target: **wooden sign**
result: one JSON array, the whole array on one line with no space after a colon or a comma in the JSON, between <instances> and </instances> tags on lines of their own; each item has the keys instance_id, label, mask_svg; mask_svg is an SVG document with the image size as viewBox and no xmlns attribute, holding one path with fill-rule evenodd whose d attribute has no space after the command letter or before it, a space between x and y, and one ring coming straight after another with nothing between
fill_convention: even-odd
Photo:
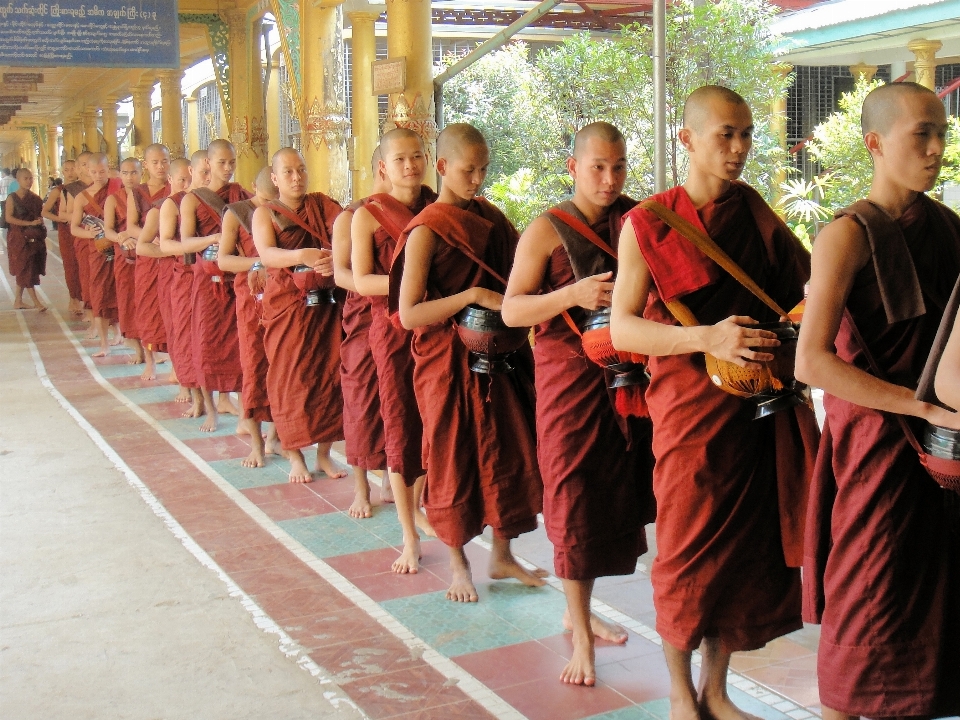
<instances>
[{"instance_id":1,"label":"wooden sign","mask_svg":"<svg viewBox=\"0 0 960 720\"><path fill-rule=\"evenodd\" d=\"M44 78L43 73L21 72L12 72L8 73L3 73L3 83L34 85L44 82Z\"/></svg>"},{"instance_id":2,"label":"wooden sign","mask_svg":"<svg viewBox=\"0 0 960 720\"><path fill-rule=\"evenodd\" d=\"M406 85L406 57L400 57L372 62L372 94L376 96L404 92Z\"/></svg>"}]
</instances>

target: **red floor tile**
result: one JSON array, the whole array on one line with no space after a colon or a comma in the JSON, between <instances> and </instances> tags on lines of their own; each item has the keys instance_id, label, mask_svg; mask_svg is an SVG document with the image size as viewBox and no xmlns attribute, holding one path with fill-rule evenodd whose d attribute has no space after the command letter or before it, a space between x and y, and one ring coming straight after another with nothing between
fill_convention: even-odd
<instances>
[{"instance_id":1,"label":"red floor tile","mask_svg":"<svg viewBox=\"0 0 960 720\"><path fill-rule=\"evenodd\" d=\"M375 550L361 552L327 558L325 562L351 581L361 577L381 574L390 568L394 560L398 558L400 554L399 550L393 547L388 547Z\"/></svg>"},{"instance_id":2,"label":"red floor tile","mask_svg":"<svg viewBox=\"0 0 960 720\"><path fill-rule=\"evenodd\" d=\"M377 602L382 602L393 599L446 590L449 586L449 582L443 580L425 568L416 574L399 574L389 571L378 574L355 578L352 582L363 592Z\"/></svg>"},{"instance_id":3,"label":"red floor tile","mask_svg":"<svg viewBox=\"0 0 960 720\"><path fill-rule=\"evenodd\" d=\"M188 533L192 535L217 531L237 527L251 526L254 521L242 510L235 506L231 508L218 508L182 515L172 513ZM203 499L196 503L202 505L208 498L216 503L215 496L198 496Z\"/></svg>"},{"instance_id":4,"label":"red floor tile","mask_svg":"<svg viewBox=\"0 0 960 720\"><path fill-rule=\"evenodd\" d=\"M802 706L816 705L820 702L817 678L817 655L808 655L796 659L752 670L748 675L752 679L795 701Z\"/></svg>"},{"instance_id":5,"label":"red floor tile","mask_svg":"<svg viewBox=\"0 0 960 720\"><path fill-rule=\"evenodd\" d=\"M231 574L232 579L247 593L251 595L258 595L280 590L289 590L308 587L317 583L320 579L314 570L298 559L294 559L291 563L280 565L275 565L264 568L236 572Z\"/></svg>"},{"instance_id":6,"label":"red floor tile","mask_svg":"<svg viewBox=\"0 0 960 720\"><path fill-rule=\"evenodd\" d=\"M664 662L662 655L650 655L616 663L610 663L597 667L598 680L625 696L634 703L641 703L669 697L670 689L669 673Z\"/></svg>"},{"instance_id":7,"label":"red floor tile","mask_svg":"<svg viewBox=\"0 0 960 720\"><path fill-rule=\"evenodd\" d=\"M390 720L493 720L494 716L477 703L471 700L419 710L395 716Z\"/></svg>"},{"instance_id":8,"label":"red floor tile","mask_svg":"<svg viewBox=\"0 0 960 720\"><path fill-rule=\"evenodd\" d=\"M289 564L295 560L296 556L280 543L275 541L264 545L248 547L222 549L210 553L212 558L221 568L230 573L261 569L279 565Z\"/></svg>"},{"instance_id":9,"label":"red floor tile","mask_svg":"<svg viewBox=\"0 0 960 720\"><path fill-rule=\"evenodd\" d=\"M276 541L271 535L257 525L251 520L250 523L219 530L194 534L194 539L206 552L213 552L223 549L258 546Z\"/></svg>"},{"instance_id":10,"label":"red floor tile","mask_svg":"<svg viewBox=\"0 0 960 720\"><path fill-rule=\"evenodd\" d=\"M521 643L463 655L453 658L455 662L489 688L498 691L503 688L540 679L556 680L567 663L566 659L536 641Z\"/></svg>"},{"instance_id":11,"label":"red floor tile","mask_svg":"<svg viewBox=\"0 0 960 720\"><path fill-rule=\"evenodd\" d=\"M153 430L142 430L112 438L110 444L124 459L143 456L155 456L168 457L174 452L168 443Z\"/></svg>"},{"instance_id":12,"label":"red floor tile","mask_svg":"<svg viewBox=\"0 0 960 720\"><path fill-rule=\"evenodd\" d=\"M285 500L259 505L260 509L272 520L276 522L298 518L314 516L327 513L336 512L336 508L315 494L312 498L300 498Z\"/></svg>"},{"instance_id":13,"label":"red floor tile","mask_svg":"<svg viewBox=\"0 0 960 720\"><path fill-rule=\"evenodd\" d=\"M744 672L816 654L801 645L786 638L777 638L769 643L763 648L754 651L737 653L732 656L730 665L735 671Z\"/></svg>"},{"instance_id":14,"label":"red floor tile","mask_svg":"<svg viewBox=\"0 0 960 720\"><path fill-rule=\"evenodd\" d=\"M316 583L310 586L291 589L282 589L272 592L258 593L254 599L267 614L278 622L287 622L294 619L307 618L356 607L353 602L322 579L318 579Z\"/></svg>"},{"instance_id":15,"label":"red floor tile","mask_svg":"<svg viewBox=\"0 0 960 720\"><path fill-rule=\"evenodd\" d=\"M361 709L375 720L408 714L412 711L423 712L430 709L467 701L467 696L457 687L448 683L446 678L428 664L413 668L403 669L358 680L350 685L347 691Z\"/></svg>"},{"instance_id":16,"label":"red floor tile","mask_svg":"<svg viewBox=\"0 0 960 720\"><path fill-rule=\"evenodd\" d=\"M310 651L309 656L322 667L335 675L335 682L345 685L368 680L389 673L417 668L425 664L420 655L412 651L403 642L384 629L380 634L370 636L361 640L352 640L338 644L322 646ZM352 697L357 698L357 693L352 687L348 691Z\"/></svg>"},{"instance_id":17,"label":"red floor tile","mask_svg":"<svg viewBox=\"0 0 960 720\"><path fill-rule=\"evenodd\" d=\"M298 618L282 623L282 627L291 637L308 650L312 650L350 642L359 644L371 638L383 636L385 631L383 626L364 611L354 606L341 609L333 612L311 617Z\"/></svg>"},{"instance_id":18,"label":"red floor tile","mask_svg":"<svg viewBox=\"0 0 960 720\"><path fill-rule=\"evenodd\" d=\"M595 649L597 666L613 663L619 663L645 657L651 657L662 664L663 660L661 647L628 630L628 640L625 644L620 645L597 638ZM545 646L562 657L569 659L572 655L572 633L562 633L538 640Z\"/></svg>"},{"instance_id":19,"label":"red floor tile","mask_svg":"<svg viewBox=\"0 0 960 720\"><path fill-rule=\"evenodd\" d=\"M501 689L498 694L530 720L578 720L625 707L631 704L629 700L612 689L601 681L594 687L573 686L564 684L555 678L538 680Z\"/></svg>"},{"instance_id":20,"label":"red floor tile","mask_svg":"<svg viewBox=\"0 0 960 720\"><path fill-rule=\"evenodd\" d=\"M287 482L278 484L245 489L241 491L252 502L258 505L290 499L317 497L308 484L292 483Z\"/></svg>"},{"instance_id":21,"label":"red floor tile","mask_svg":"<svg viewBox=\"0 0 960 720\"><path fill-rule=\"evenodd\" d=\"M191 439L183 441L205 461L212 461L245 458L250 452L250 446L236 435Z\"/></svg>"},{"instance_id":22,"label":"red floor tile","mask_svg":"<svg viewBox=\"0 0 960 720\"><path fill-rule=\"evenodd\" d=\"M181 418L183 413L189 405L173 402L161 402L157 403L149 403L139 406L148 413L155 419L160 420L174 419Z\"/></svg>"},{"instance_id":23,"label":"red floor tile","mask_svg":"<svg viewBox=\"0 0 960 720\"><path fill-rule=\"evenodd\" d=\"M132 389L146 387L158 387L171 385L165 372L153 380L147 380L141 379L140 375L119 376L107 379L113 386L119 389Z\"/></svg>"}]
</instances>

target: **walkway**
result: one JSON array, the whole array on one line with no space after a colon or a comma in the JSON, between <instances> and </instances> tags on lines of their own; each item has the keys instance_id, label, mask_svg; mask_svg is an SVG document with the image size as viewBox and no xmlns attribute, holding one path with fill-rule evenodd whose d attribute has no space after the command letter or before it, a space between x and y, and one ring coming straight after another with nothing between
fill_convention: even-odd
<instances>
[{"instance_id":1,"label":"walkway","mask_svg":"<svg viewBox=\"0 0 960 720\"><path fill-rule=\"evenodd\" d=\"M66 322L57 310L22 313L16 323L9 296L0 291L0 342L3 343L4 415L10 416L7 397L13 380L18 403L43 422L44 452L60 452L71 432L60 433L66 416L49 399L29 395L30 381L16 382L31 365L9 363L11 349L35 343L38 372L46 374L50 392L128 480L125 491L97 481L95 467L66 477L68 493L85 494L87 503L72 512L134 524L142 530L123 533L130 551L146 558L169 529L197 559L188 572L203 577L176 585L161 584L171 603L190 603L190 593L219 583L218 596L231 613L247 611L263 632L257 640L218 638L214 623L207 629L184 623L170 635L184 641L163 655L146 635L141 651L151 653L151 673L177 673L186 662L192 644L222 643L222 655L196 671L213 701L234 688L218 679L218 667L247 642L252 652L265 644L281 648L269 662L238 662L230 669L241 677L240 686L258 689L248 701L282 700L285 693L295 692L305 708L313 701L334 709L324 696L339 704L339 713L352 709L370 718L528 718L563 719L666 720L668 682L657 635L647 569L651 556L642 557L635 576L598 581L596 610L631 630L627 646L597 647L599 684L592 689L562 686L556 679L571 649L559 621L565 604L555 578L543 589L492 581L485 574L489 542L480 538L468 547L481 600L475 605L457 605L443 599L449 578L444 547L437 540L425 543L422 572L415 576L394 576L388 565L399 554L400 530L391 504L377 507L373 519L353 520L343 511L351 504L353 481L322 479L302 487L286 483L286 463L275 459L260 471L239 467L249 447L235 434L230 417L214 435L200 434L197 421L181 419L174 388L164 382L143 382L120 349L102 360L89 357L95 349L82 341L77 324ZM816 631L809 627L760 651L738 655L730 675L731 696L748 711L768 720L807 720L818 713L815 668ZM48 686L46 666L57 666L57 654L16 642L16 659L34 670L31 678L9 670L11 626L25 621L10 617L31 610L22 602L12 614L4 592L3 697ZM541 528L514 543L517 552L526 562L552 568L551 548ZM137 615L141 627L162 625L154 618L155 593L132 593L114 612ZM53 247L43 289L57 309L67 304L60 266ZM28 571L47 560L46 552L23 556L3 573ZM74 709L113 707L95 694L77 694ZM108 640L92 634L70 639L111 654ZM308 681L295 691L296 679L284 676L278 683L277 658ZM99 492L125 496L123 507L96 503ZM23 464L16 465L18 485L34 481ZM224 704L218 713L194 713L203 717L239 717ZM89 555L71 556L78 574L89 566ZM34 585L20 591L38 603L43 589ZM142 574L130 573L128 585L144 584ZM132 506L139 496L156 515ZM32 506L18 508L30 520ZM60 616L71 613L68 597ZM279 709L278 717L301 716Z\"/></svg>"}]
</instances>

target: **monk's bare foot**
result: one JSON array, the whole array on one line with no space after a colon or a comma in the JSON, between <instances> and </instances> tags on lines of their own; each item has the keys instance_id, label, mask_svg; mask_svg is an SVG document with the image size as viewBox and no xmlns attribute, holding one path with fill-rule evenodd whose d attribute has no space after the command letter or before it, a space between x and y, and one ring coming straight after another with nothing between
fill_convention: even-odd
<instances>
[{"instance_id":1,"label":"monk's bare foot","mask_svg":"<svg viewBox=\"0 0 960 720\"><path fill-rule=\"evenodd\" d=\"M124 338L120 331L118 326L115 326L114 331L113 339L110 341L110 345L114 346L118 346L124 344Z\"/></svg>"},{"instance_id":2,"label":"monk's bare foot","mask_svg":"<svg viewBox=\"0 0 960 720\"><path fill-rule=\"evenodd\" d=\"M264 456L262 451L254 448L249 455L241 462L242 467L249 468L261 468L265 466Z\"/></svg>"},{"instance_id":3,"label":"monk's bare foot","mask_svg":"<svg viewBox=\"0 0 960 720\"><path fill-rule=\"evenodd\" d=\"M93 356L90 357L96 358L100 358L108 356L109 352L108 350L102 349L97 352L91 355Z\"/></svg>"},{"instance_id":4,"label":"monk's bare foot","mask_svg":"<svg viewBox=\"0 0 960 720\"><path fill-rule=\"evenodd\" d=\"M333 461L329 456L318 452L316 463L316 471L325 473L328 478L335 479L343 478L347 476L347 472Z\"/></svg>"},{"instance_id":5,"label":"monk's bare foot","mask_svg":"<svg viewBox=\"0 0 960 720\"><path fill-rule=\"evenodd\" d=\"M128 364L133 365L137 365L145 363L145 358L142 350L138 352L136 350L134 354L128 361Z\"/></svg>"},{"instance_id":6,"label":"monk's bare foot","mask_svg":"<svg viewBox=\"0 0 960 720\"><path fill-rule=\"evenodd\" d=\"M291 464L291 469L289 473L289 482L294 483L307 483L312 482L313 478L306 465L302 452L298 450L287 452L286 455Z\"/></svg>"},{"instance_id":7,"label":"monk's bare foot","mask_svg":"<svg viewBox=\"0 0 960 720\"><path fill-rule=\"evenodd\" d=\"M85 334L84 339L87 340L96 340L99 336L95 327L92 326L89 331Z\"/></svg>"},{"instance_id":8,"label":"monk's bare foot","mask_svg":"<svg viewBox=\"0 0 960 720\"><path fill-rule=\"evenodd\" d=\"M215 411L208 414L206 419L199 428L201 432L216 432L218 428L218 415Z\"/></svg>"},{"instance_id":9,"label":"monk's bare foot","mask_svg":"<svg viewBox=\"0 0 960 720\"><path fill-rule=\"evenodd\" d=\"M420 532L430 537L437 537L436 531L434 530L425 513L421 508L414 511L414 518L416 526Z\"/></svg>"},{"instance_id":10,"label":"monk's bare foot","mask_svg":"<svg viewBox=\"0 0 960 720\"><path fill-rule=\"evenodd\" d=\"M14 310L26 310L35 309L36 306L21 302L14 304Z\"/></svg>"},{"instance_id":11,"label":"monk's bare foot","mask_svg":"<svg viewBox=\"0 0 960 720\"><path fill-rule=\"evenodd\" d=\"M348 511L349 516L358 519L364 519L372 517L372 508L369 493L369 488L365 491L359 488L355 490L355 498Z\"/></svg>"},{"instance_id":12,"label":"monk's bare foot","mask_svg":"<svg viewBox=\"0 0 960 720\"><path fill-rule=\"evenodd\" d=\"M392 488L389 482L387 473L385 471L381 484L380 496L381 502L393 504L395 501Z\"/></svg>"},{"instance_id":13,"label":"monk's bare foot","mask_svg":"<svg viewBox=\"0 0 960 720\"><path fill-rule=\"evenodd\" d=\"M147 361L146 366L143 372L140 377L140 380L151 381L156 379L156 369L154 363L151 361Z\"/></svg>"},{"instance_id":14,"label":"monk's bare foot","mask_svg":"<svg viewBox=\"0 0 960 720\"><path fill-rule=\"evenodd\" d=\"M178 394L175 398L175 402L180 403L188 403L192 401L192 396L189 388L181 386L180 387Z\"/></svg>"},{"instance_id":15,"label":"monk's bare foot","mask_svg":"<svg viewBox=\"0 0 960 720\"><path fill-rule=\"evenodd\" d=\"M393 572L400 574L414 574L418 573L419 567L419 562L422 557L419 538L416 538L404 543L403 550L400 557L393 563L392 568ZM447 597L450 598L450 592L448 591Z\"/></svg>"},{"instance_id":16,"label":"monk's bare foot","mask_svg":"<svg viewBox=\"0 0 960 720\"><path fill-rule=\"evenodd\" d=\"M236 428L235 434L239 436L247 436L251 435L249 428L246 425L242 418L238 420L237 430Z\"/></svg>"},{"instance_id":17,"label":"monk's bare foot","mask_svg":"<svg viewBox=\"0 0 960 720\"><path fill-rule=\"evenodd\" d=\"M573 653L569 661L561 673L560 682L591 687L596 684L595 658L594 643L590 637L581 637L575 633L573 640Z\"/></svg>"},{"instance_id":18,"label":"monk's bare foot","mask_svg":"<svg viewBox=\"0 0 960 720\"><path fill-rule=\"evenodd\" d=\"M494 580L513 578L517 579L527 586L536 587L545 585L545 571L529 571L520 565L512 555L508 557L496 557L492 554L488 574Z\"/></svg>"},{"instance_id":19,"label":"monk's bare foot","mask_svg":"<svg viewBox=\"0 0 960 720\"><path fill-rule=\"evenodd\" d=\"M447 591L446 596L447 599L455 602L478 602L479 598L474 584L469 569L454 570L451 584Z\"/></svg>"},{"instance_id":20,"label":"monk's bare foot","mask_svg":"<svg viewBox=\"0 0 960 720\"><path fill-rule=\"evenodd\" d=\"M218 393L218 399L216 407L219 414L239 415L239 412L232 400L229 393Z\"/></svg>"},{"instance_id":21,"label":"monk's bare foot","mask_svg":"<svg viewBox=\"0 0 960 720\"><path fill-rule=\"evenodd\" d=\"M181 417L186 418L197 418L203 416L205 413L205 409L202 401L197 401L195 400L189 409L182 413Z\"/></svg>"},{"instance_id":22,"label":"monk's bare foot","mask_svg":"<svg viewBox=\"0 0 960 720\"><path fill-rule=\"evenodd\" d=\"M47 311L48 310L48 306L38 303L37 305L37 309L39 313L43 313Z\"/></svg>"},{"instance_id":23,"label":"monk's bare foot","mask_svg":"<svg viewBox=\"0 0 960 720\"><path fill-rule=\"evenodd\" d=\"M265 455L283 455L282 451L275 427L272 423L267 433L264 444L264 449Z\"/></svg>"},{"instance_id":24,"label":"monk's bare foot","mask_svg":"<svg viewBox=\"0 0 960 720\"><path fill-rule=\"evenodd\" d=\"M625 629L621 625L604 620L594 613L591 613L591 628L595 636L610 642L617 644L625 644L628 639L628 635ZM566 631L573 631L573 624L568 610L566 610L563 617L562 624Z\"/></svg>"},{"instance_id":25,"label":"monk's bare foot","mask_svg":"<svg viewBox=\"0 0 960 720\"><path fill-rule=\"evenodd\" d=\"M748 713L735 706L724 690L721 697L705 693L699 698L699 717L703 720L760 720L755 716ZM671 716L674 714L671 709Z\"/></svg>"}]
</instances>

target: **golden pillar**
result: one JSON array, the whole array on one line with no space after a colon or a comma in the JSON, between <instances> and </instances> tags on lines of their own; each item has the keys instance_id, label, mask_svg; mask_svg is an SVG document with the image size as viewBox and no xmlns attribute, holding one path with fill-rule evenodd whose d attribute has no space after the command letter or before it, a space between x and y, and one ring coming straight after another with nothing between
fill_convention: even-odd
<instances>
[{"instance_id":1,"label":"golden pillar","mask_svg":"<svg viewBox=\"0 0 960 720\"><path fill-rule=\"evenodd\" d=\"M186 133L187 137L186 156L189 157L194 152L199 150L199 142L200 121L197 96L186 96L187 110L187 124Z\"/></svg>"},{"instance_id":2,"label":"golden pillar","mask_svg":"<svg viewBox=\"0 0 960 720\"><path fill-rule=\"evenodd\" d=\"M787 150L787 100L788 92L786 88L783 93L774 98L771 104L770 128L778 139L780 147L785 151ZM779 197L781 184L786 180L786 156L784 162L777 171L774 179L775 195ZM773 66L775 71L781 78L786 79L793 70L793 66L788 63L778 63Z\"/></svg>"},{"instance_id":3,"label":"golden pillar","mask_svg":"<svg viewBox=\"0 0 960 720\"><path fill-rule=\"evenodd\" d=\"M35 154L37 158L38 180L41 189L45 189L47 185L47 181L51 174L47 146L44 140L44 134L41 133L41 127L46 131L46 126L36 126L36 139Z\"/></svg>"},{"instance_id":4,"label":"golden pillar","mask_svg":"<svg viewBox=\"0 0 960 720\"><path fill-rule=\"evenodd\" d=\"M231 10L224 13L229 27L229 49L231 111L229 139L235 147L237 158L236 181L247 187L253 182L257 174L267 163L267 150L268 134L265 117L265 103L262 73L261 49L262 21L258 18L251 23L247 22L245 11Z\"/></svg>"},{"instance_id":5,"label":"golden pillar","mask_svg":"<svg viewBox=\"0 0 960 720\"><path fill-rule=\"evenodd\" d=\"M849 70L856 81L862 79L868 82L872 81L879 67L861 62L849 67Z\"/></svg>"},{"instance_id":6,"label":"golden pillar","mask_svg":"<svg viewBox=\"0 0 960 720\"><path fill-rule=\"evenodd\" d=\"M186 155L183 139L182 98L181 86L183 74L182 70L163 70L158 73L161 89L161 128L162 140L169 150L171 159L181 158Z\"/></svg>"},{"instance_id":7,"label":"golden pillar","mask_svg":"<svg viewBox=\"0 0 960 720\"><path fill-rule=\"evenodd\" d=\"M373 95L371 63L376 60L375 23L380 14L376 12L355 11L348 13L352 28L352 90L351 119L353 138L353 152L352 173L354 198L366 197L372 192L373 180L370 160L379 140L379 120L377 96Z\"/></svg>"},{"instance_id":8,"label":"golden pillar","mask_svg":"<svg viewBox=\"0 0 960 720\"><path fill-rule=\"evenodd\" d=\"M106 152L108 159L108 163L111 168L118 168L120 160L117 138L117 98L113 96L105 97L101 106L102 131L106 146Z\"/></svg>"},{"instance_id":9,"label":"golden pillar","mask_svg":"<svg viewBox=\"0 0 960 720\"><path fill-rule=\"evenodd\" d=\"M342 26L342 9L337 0L306 0L300 4L301 14L302 73L301 146L308 170L310 190L323 192L344 203L350 196L346 145L350 129L345 107Z\"/></svg>"},{"instance_id":10,"label":"golden pillar","mask_svg":"<svg viewBox=\"0 0 960 720\"><path fill-rule=\"evenodd\" d=\"M133 115L133 140L132 144L134 155L142 160L146 147L153 143L152 114L151 116L153 86L152 82L146 81L132 87Z\"/></svg>"},{"instance_id":11,"label":"golden pillar","mask_svg":"<svg viewBox=\"0 0 960 720\"><path fill-rule=\"evenodd\" d=\"M386 0L388 58L406 58L406 79L404 92L390 95L388 118L384 125L384 131L398 127L408 128L416 132L423 138L429 156L428 171L424 180L436 188L436 177L434 168L436 135L438 131L435 120L433 73L432 26L431 0Z\"/></svg>"},{"instance_id":12,"label":"golden pillar","mask_svg":"<svg viewBox=\"0 0 960 720\"><path fill-rule=\"evenodd\" d=\"M72 154L71 156L74 160L83 150L83 125L82 118L78 115L71 123L71 146Z\"/></svg>"},{"instance_id":13,"label":"golden pillar","mask_svg":"<svg viewBox=\"0 0 960 720\"><path fill-rule=\"evenodd\" d=\"M94 108L88 108L81 112L83 133L83 145L85 150L96 153L100 151L100 139L98 131L97 113Z\"/></svg>"},{"instance_id":14,"label":"golden pillar","mask_svg":"<svg viewBox=\"0 0 960 720\"><path fill-rule=\"evenodd\" d=\"M909 42L907 47L915 56L914 66L915 80L918 84L933 90L935 89L936 52L942 48L942 43L938 41L931 41L924 39L917 39Z\"/></svg>"},{"instance_id":15,"label":"golden pillar","mask_svg":"<svg viewBox=\"0 0 960 720\"><path fill-rule=\"evenodd\" d=\"M58 177L60 168L60 159L57 150L57 125L46 125L46 142L47 154L49 165L49 171L52 177Z\"/></svg>"},{"instance_id":16,"label":"golden pillar","mask_svg":"<svg viewBox=\"0 0 960 720\"><path fill-rule=\"evenodd\" d=\"M280 109L280 102L287 102L286 98L281 95L280 85L279 62L271 58L271 71L267 91L266 123L267 127L267 162L281 146Z\"/></svg>"}]
</instances>

